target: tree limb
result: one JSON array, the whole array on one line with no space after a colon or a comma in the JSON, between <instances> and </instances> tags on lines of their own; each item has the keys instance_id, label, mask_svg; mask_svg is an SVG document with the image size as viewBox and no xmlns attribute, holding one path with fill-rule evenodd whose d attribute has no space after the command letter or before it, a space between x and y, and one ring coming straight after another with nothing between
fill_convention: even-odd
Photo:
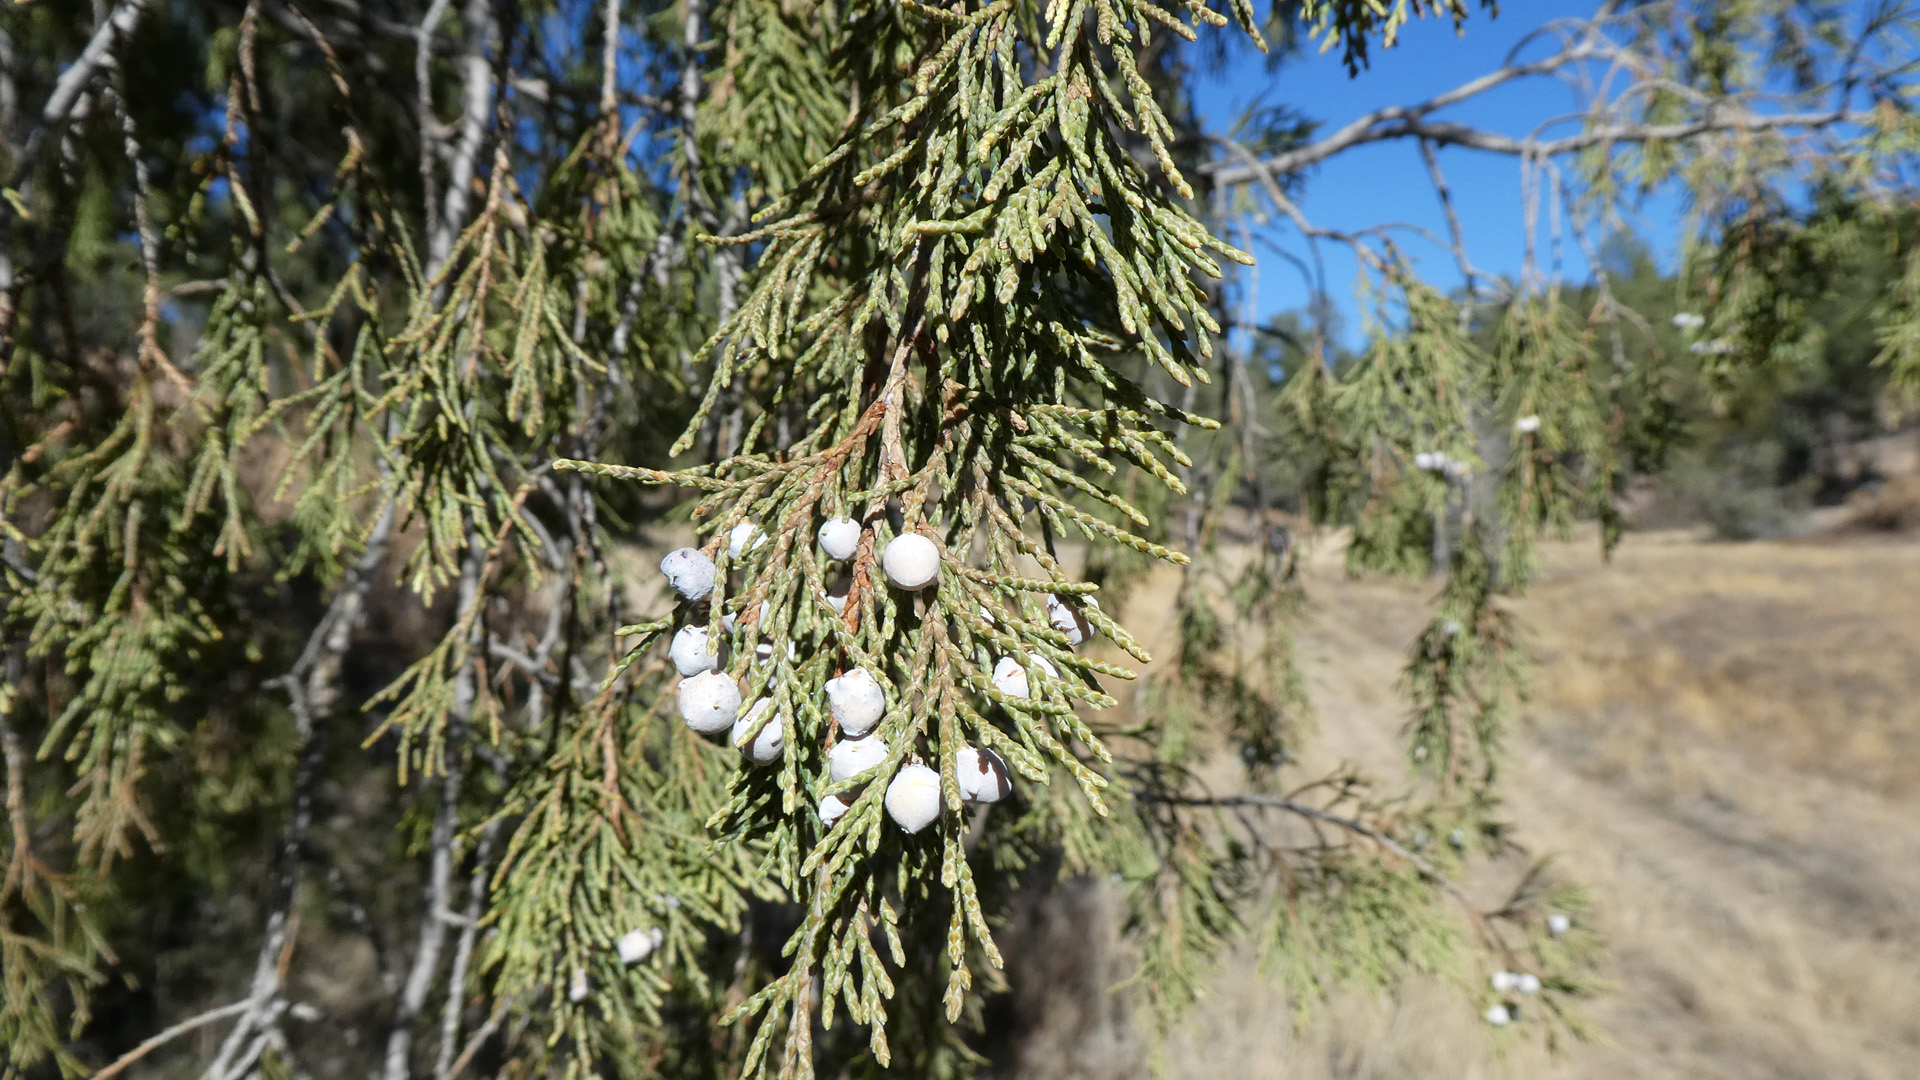
<instances>
[{"instance_id":1,"label":"tree limb","mask_svg":"<svg viewBox=\"0 0 1920 1080\"><path fill-rule=\"evenodd\" d=\"M429 222L435 221L437 197L436 163L440 155L443 129L434 113L431 78L431 64L435 33L451 0L433 0L414 33L415 48L416 109L418 116L424 219Z\"/></svg>"},{"instance_id":2,"label":"tree limb","mask_svg":"<svg viewBox=\"0 0 1920 1080\"><path fill-rule=\"evenodd\" d=\"M207 1073L214 1080L225 1080L242 1053L243 1041L250 1032L264 1030L278 1013L283 983L283 959L291 945L290 925L302 875L302 856L311 829L314 793L333 709L338 697L337 681L342 660L363 614L367 592L383 559L395 519L395 507L389 500L376 520L361 557L356 561L290 671L271 682L286 691L303 747L296 761L292 815L281 844L274 899L259 952L246 1013L222 1045Z\"/></svg>"},{"instance_id":3,"label":"tree limb","mask_svg":"<svg viewBox=\"0 0 1920 1080\"><path fill-rule=\"evenodd\" d=\"M1413 118L1394 119L1346 138L1324 140L1301 149L1265 159L1258 164L1217 165L1205 170L1218 185L1231 186L1252 182L1261 171L1282 176L1314 165L1357 145L1406 138L1521 157L1554 157L1606 144L1685 140L1707 134L1728 132L1755 133L1799 128L1818 129L1844 123L1863 124L1873 120L1869 112L1841 109L1775 114L1729 114L1664 125L1624 122L1597 126L1574 135L1542 140L1520 138L1452 122L1431 122Z\"/></svg>"},{"instance_id":4,"label":"tree limb","mask_svg":"<svg viewBox=\"0 0 1920 1080\"><path fill-rule=\"evenodd\" d=\"M121 0L113 12L101 22L78 57L61 73L39 115L39 126L29 134L27 141L13 167L8 186L18 189L24 178L30 174L50 132L58 130L65 125L85 89L108 62L115 39L129 33L137 23L148 0Z\"/></svg>"},{"instance_id":5,"label":"tree limb","mask_svg":"<svg viewBox=\"0 0 1920 1080\"><path fill-rule=\"evenodd\" d=\"M466 764L458 743L463 743L479 689L475 655L486 631L476 609L484 601L483 568L487 563L485 543L477 532L470 535L459 587L458 621L469 622L467 658L455 678L444 773L431 834L427 892L420 920L414 957L390 1026L383 1062L374 1075L385 1080L405 1080L411 1074L410 1055L414 1037L413 1025L423 1010L435 978L446 937L455 859L454 850Z\"/></svg>"},{"instance_id":6,"label":"tree limb","mask_svg":"<svg viewBox=\"0 0 1920 1080\"><path fill-rule=\"evenodd\" d=\"M88 1080L109 1080L155 1050L177 1038L207 1025L248 1010L252 1004L250 1000L241 1000L202 1013L174 1025L148 1038L107 1066L91 1076Z\"/></svg>"},{"instance_id":7,"label":"tree limb","mask_svg":"<svg viewBox=\"0 0 1920 1080\"><path fill-rule=\"evenodd\" d=\"M453 1080L459 1076L484 1044L493 1036L500 1026L511 1002L507 999L496 1003L495 1007L488 1019L475 1031L464 1048L439 1078L439 1080Z\"/></svg>"},{"instance_id":8,"label":"tree limb","mask_svg":"<svg viewBox=\"0 0 1920 1080\"><path fill-rule=\"evenodd\" d=\"M1244 794L1206 798L1154 795L1142 796L1147 801L1184 806L1225 808L1246 806L1280 810L1337 827L1368 839L1413 866L1419 873L1445 888L1470 907L1474 906L1463 889L1422 856L1400 844L1381 831L1355 818L1346 817L1285 796L1258 794Z\"/></svg>"},{"instance_id":9,"label":"tree limb","mask_svg":"<svg viewBox=\"0 0 1920 1080\"><path fill-rule=\"evenodd\" d=\"M448 1080L452 1075L464 1007L465 987L471 956L479 931L488 882L493 870L492 857L501 823L498 818L488 823L478 844L469 878L467 907L447 984L448 998L442 1018L441 1038L434 1074L437 1080Z\"/></svg>"},{"instance_id":10,"label":"tree limb","mask_svg":"<svg viewBox=\"0 0 1920 1080\"><path fill-rule=\"evenodd\" d=\"M441 271L467 219L472 186L493 105L494 75L490 54L498 45L498 28L492 0L467 0L462 17L467 42L461 64L463 75L462 110L444 198L438 218L431 221L428 270L430 279ZM426 29L422 30L423 41L429 41ZM423 81L421 94L428 93Z\"/></svg>"},{"instance_id":11,"label":"tree limb","mask_svg":"<svg viewBox=\"0 0 1920 1080\"><path fill-rule=\"evenodd\" d=\"M1296 173L1363 144L1412 138L1431 145L1454 146L1521 157L1557 157L1606 144L1685 140L1712 133L1751 133L1792 129L1818 129L1842 123L1866 123L1871 114L1848 107L1850 84L1843 80L1830 108L1769 113L1756 112L1749 103L1727 97L1713 97L1650 73L1647 60L1602 33L1608 21L1617 17L1609 4L1579 26L1578 41L1539 61L1510 63L1418 103L1383 107L1359 116L1332 133L1305 146L1254 162L1215 162L1201 169L1219 186L1230 187L1259 181L1263 174L1281 176ZM1479 127L1431 118L1435 113L1520 79L1560 74L1571 68L1580 73L1589 61L1607 61L1612 69L1637 73L1636 83L1614 99L1614 107L1657 86L1688 98L1702 113L1692 120L1658 124L1606 117L1602 111L1580 115L1590 125L1580 132L1558 138L1516 137Z\"/></svg>"}]
</instances>

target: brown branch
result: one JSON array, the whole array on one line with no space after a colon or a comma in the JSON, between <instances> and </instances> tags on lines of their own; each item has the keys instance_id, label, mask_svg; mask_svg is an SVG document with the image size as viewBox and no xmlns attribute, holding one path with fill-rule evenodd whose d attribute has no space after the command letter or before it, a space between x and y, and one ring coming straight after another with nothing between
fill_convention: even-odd
<instances>
[{"instance_id":1,"label":"brown branch","mask_svg":"<svg viewBox=\"0 0 1920 1080\"><path fill-rule=\"evenodd\" d=\"M1425 858L1395 841L1380 830L1356 818L1347 817L1285 796L1258 794L1242 795L1203 798L1153 795L1143 796L1143 800L1174 805L1217 808L1250 807L1282 810L1318 823L1324 823L1365 838L1414 867L1419 874L1452 896L1471 921L1475 932L1486 946L1496 949L1511 958L1511 949L1490 923L1491 914L1483 910L1464 889Z\"/></svg>"}]
</instances>

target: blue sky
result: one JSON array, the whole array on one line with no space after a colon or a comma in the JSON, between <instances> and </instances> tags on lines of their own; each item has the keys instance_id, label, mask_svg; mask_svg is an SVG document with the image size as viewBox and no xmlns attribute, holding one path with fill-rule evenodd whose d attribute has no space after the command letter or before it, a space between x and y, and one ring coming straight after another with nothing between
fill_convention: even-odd
<instances>
[{"instance_id":1,"label":"blue sky","mask_svg":"<svg viewBox=\"0 0 1920 1080\"><path fill-rule=\"evenodd\" d=\"M1398 48L1373 52L1371 68L1349 80L1337 51L1302 54L1270 75L1251 53L1220 76L1205 79L1197 98L1210 130L1224 131L1264 91L1266 103L1286 103L1321 121L1323 134L1382 105L1416 103L1501 66L1517 43L1550 19L1590 14L1596 0L1525 0L1504 5L1498 19L1476 11L1458 36L1448 20L1419 20L1405 29ZM1410 222L1445 236L1445 220L1414 142L1381 143L1350 150L1311 172L1300 207L1316 225L1350 230L1391 220ZM1523 263L1524 243L1520 169L1516 158L1464 149L1438 151L1476 267L1495 274L1518 275ZM1573 110L1572 93L1560 84L1537 78L1505 86L1434 116L1522 135L1542 121ZM1308 296L1300 274L1264 245L1260 250L1258 307L1263 315L1304 306ZM1660 193L1643 207L1634 228L1663 255L1670 255L1683 207L1676 193ZM1343 338L1354 344L1360 331L1352 299L1355 264L1333 245L1325 245L1329 288L1347 321ZM1410 237L1407 241L1426 279L1449 289L1462 280L1448 252ZM1573 281L1590 276L1577 245L1566 244L1562 272ZM1306 251L1291 228L1276 229L1272 237L1302 256ZM1539 58L1554 50L1551 42L1532 44L1519 58ZM1543 236L1539 254L1548 254Z\"/></svg>"}]
</instances>

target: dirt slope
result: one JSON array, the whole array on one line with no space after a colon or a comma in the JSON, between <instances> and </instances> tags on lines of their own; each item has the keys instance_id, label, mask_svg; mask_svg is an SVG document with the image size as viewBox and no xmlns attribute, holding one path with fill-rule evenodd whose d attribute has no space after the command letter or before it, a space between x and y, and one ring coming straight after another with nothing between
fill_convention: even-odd
<instances>
[{"instance_id":1,"label":"dirt slope","mask_svg":"<svg viewBox=\"0 0 1920 1080\"><path fill-rule=\"evenodd\" d=\"M1294 1034L1287 1006L1245 961L1229 965L1212 1003L1170 1036L1163 1057L1172 1078L1503 1077L1920 1078L1920 544L1879 539L1721 545L1671 535L1631 536L1611 564L1600 564L1589 544L1555 549L1549 575L1519 606L1539 662L1528 723L1514 735L1506 793L1523 842L1590 886L1612 951L1611 990L1589 1010L1604 1038L1550 1055L1519 1039L1495 1043L1468 1003L1441 986L1414 985L1384 1004L1356 997L1331 1003ZM1317 754L1391 770L1402 713L1392 685L1431 588L1343 578L1335 549L1310 555L1305 576L1318 614L1301 644L1321 723ZM1072 888L1033 928L1034 944L1061 958L1058 971L1020 990L1016 1010L1032 1022L1016 1077L1147 1076L1151 1048L1124 997L1101 992L1125 966L1100 889ZM1143 617L1163 605L1132 604Z\"/></svg>"}]
</instances>

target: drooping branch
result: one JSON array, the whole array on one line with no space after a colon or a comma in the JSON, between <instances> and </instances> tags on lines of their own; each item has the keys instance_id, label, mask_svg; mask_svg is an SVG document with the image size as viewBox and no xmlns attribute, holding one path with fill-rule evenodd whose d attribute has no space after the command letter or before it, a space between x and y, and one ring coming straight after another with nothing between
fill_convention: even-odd
<instances>
[{"instance_id":1,"label":"drooping branch","mask_svg":"<svg viewBox=\"0 0 1920 1080\"><path fill-rule=\"evenodd\" d=\"M1418 874L1450 895L1469 919L1485 944L1504 953L1509 951L1504 939L1490 927L1488 920L1495 913L1487 911L1459 884L1419 853L1399 843L1379 828L1357 817L1342 814L1287 796L1257 793L1226 796L1183 796L1151 793L1142 797L1145 801L1192 808L1223 809L1249 808L1280 811L1314 822L1331 826L1363 838L1411 866Z\"/></svg>"}]
</instances>

